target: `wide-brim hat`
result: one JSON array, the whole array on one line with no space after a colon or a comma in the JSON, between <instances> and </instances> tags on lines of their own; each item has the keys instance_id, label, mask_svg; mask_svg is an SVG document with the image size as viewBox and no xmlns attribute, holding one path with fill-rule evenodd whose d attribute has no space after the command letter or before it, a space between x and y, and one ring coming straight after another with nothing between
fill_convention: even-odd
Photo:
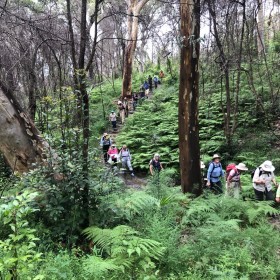
<instances>
[{"instance_id":1,"label":"wide-brim hat","mask_svg":"<svg viewBox=\"0 0 280 280\"><path fill-rule=\"evenodd\" d=\"M218 154L214 154L212 158L212 159L216 159L217 158L221 159L221 158Z\"/></svg>"},{"instance_id":2,"label":"wide-brim hat","mask_svg":"<svg viewBox=\"0 0 280 280\"><path fill-rule=\"evenodd\" d=\"M200 164L200 168L202 169L206 167L203 161L201 161Z\"/></svg>"},{"instance_id":3,"label":"wide-brim hat","mask_svg":"<svg viewBox=\"0 0 280 280\"><path fill-rule=\"evenodd\" d=\"M103 135L106 136L109 134L105 132Z\"/></svg>"},{"instance_id":4,"label":"wide-brim hat","mask_svg":"<svg viewBox=\"0 0 280 280\"><path fill-rule=\"evenodd\" d=\"M238 163L240 164L236 165L236 168L239 170L243 171L247 171L248 169L244 163Z\"/></svg>"},{"instance_id":5,"label":"wide-brim hat","mask_svg":"<svg viewBox=\"0 0 280 280\"><path fill-rule=\"evenodd\" d=\"M263 171L269 172L273 172L275 169L275 167L273 166L271 161L266 161L262 163L260 167L261 167Z\"/></svg>"}]
</instances>

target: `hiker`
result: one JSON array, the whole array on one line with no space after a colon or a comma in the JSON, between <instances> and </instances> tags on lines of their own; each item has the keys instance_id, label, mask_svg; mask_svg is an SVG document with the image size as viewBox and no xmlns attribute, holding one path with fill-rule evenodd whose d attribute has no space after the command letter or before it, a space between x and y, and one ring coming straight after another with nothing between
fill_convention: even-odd
<instances>
[{"instance_id":1,"label":"hiker","mask_svg":"<svg viewBox=\"0 0 280 280\"><path fill-rule=\"evenodd\" d=\"M133 109L135 112L135 108L136 109L139 98L138 94L136 93L135 92L132 96L133 105Z\"/></svg>"},{"instance_id":2,"label":"hiker","mask_svg":"<svg viewBox=\"0 0 280 280\"><path fill-rule=\"evenodd\" d=\"M243 171L247 171L248 169L244 163L240 163L237 165L233 164L229 164L226 169L226 178L227 176L226 185L226 195L231 196L237 199L239 199L239 195L241 190L242 190L240 178L240 176Z\"/></svg>"},{"instance_id":3,"label":"hiker","mask_svg":"<svg viewBox=\"0 0 280 280\"><path fill-rule=\"evenodd\" d=\"M111 121L112 127L115 132L117 128L117 116L113 110L112 110L109 116L109 121Z\"/></svg>"},{"instance_id":4,"label":"hiker","mask_svg":"<svg viewBox=\"0 0 280 280\"><path fill-rule=\"evenodd\" d=\"M124 123L125 115L125 108L122 102L119 100L118 103L118 108L121 121L122 125Z\"/></svg>"},{"instance_id":5,"label":"hiker","mask_svg":"<svg viewBox=\"0 0 280 280\"><path fill-rule=\"evenodd\" d=\"M147 81L145 81L143 85L143 86L145 90L145 97L148 98L149 92L149 85Z\"/></svg>"},{"instance_id":6,"label":"hiker","mask_svg":"<svg viewBox=\"0 0 280 280\"><path fill-rule=\"evenodd\" d=\"M222 168L222 166L220 162L221 157L217 154L214 154L212 158L212 162L209 165L207 173L207 186L211 188L209 189L213 191L217 194L219 194L223 193L222 187L221 178L224 177L224 172Z\"/></svg>"},{"instance_id":7,"label":"hiker","mask_svg":"<svg viewBox=\"0 0 280 280\"><path fill-rule=\"evenodd\" d=\"M162 169L163 171L162 163L161 165L160 159L160 155L157 153L156 153L153 158L153 160L152 158L149 164L150 168L150 171L151 175L154 175L155 171L157 173L161 171Z\"/></svg>"},{"instance_id":8,"label":"hiker","mask_svg":"<svg viewBox=\"0 0 280 280\"><path fill-rule=\"evenodd\" d=\"M150 74L148 78L149 88L151 92L152 90L153 84L153 80Z\"/></svg>"},{"instance_id":9,"label":"hiker","mask_svg":"<svg viewBox=\"0 0 280 280\"><path fill-rule=\"evenodd\" d=\"M123 103L124 108L125 112L125 117L128 117L128 102L127 97L125 97Z\"/></svg>"},{"instance_id":10,"label":"hiker","mask_svg":"<svg viewBox=\"0 0 280 280\"><path fill-rule=\"evenodd\" d=\"M153 82L154 80L154 85L155 89L157 89L158 83L158 78L155 76L154 75Z\"/></svg>"},{"instance_id":11,"label":"hiker","mask_svg":"<svg viewBox=\"0 0 280 280\"><path fill-rule=\"evenodd\" d=\"M120 150L119 157L122 163L122 167L124 168L128 168L131 174L131 176L134 176L133 169L131 164L132 158L130 153L126 145L123 145L122 149Z\"/></svg>"},{"instance_id":12,"label":"hiker","mask_svg":"<svg viewBox=\"0 0 280 280\"><path fill-rule=\"evenodd\" d=\"M263 162L254 172L253 179L253 184L256 200L261 201L263 201L265 195L265 200L274 200L274 195L272 189L272 182L277 188L277 185L275 177L273 171L274 173L275 168L272 164L272 162L267 160L268 161Z\"/></svg>"},{"instance_id":13,"label":"hiker","mask_svg":"<svg viewBox=\"0 0 280 280\"><path fill-rule=\"evenodd\" d=\"M163 71L161 69L159 73L160 82L162 83L163 79L165 75Z\"/></svg>"},{"instance_id":14,"label":"hiker","mask_svg":"<svg viewBox=\"0 0 280 280\"><path fill-rule=\"evenodd\" d=\"M108 161L109 163L113 163L113 164L118 162L119 155L117 154L119 153L117 148L116 145L117 144L112 144L109 149L108 151L108 155L109 159Z\"/></svg>"},{"instance_id":15,"label":"hiker","mask_svg":"<svg viewBox=\"0 0 280 280\"><path fill-rule=\"evenodd\" d=\"M104 157L104 162L107 163L108 159L108 152L109 148L111 145L111 140L109 135L107 134L109 133L104 133L102 137L101 138L100 142L100 146L102 146L103 153Z\"/></svg>"}]
</instances>

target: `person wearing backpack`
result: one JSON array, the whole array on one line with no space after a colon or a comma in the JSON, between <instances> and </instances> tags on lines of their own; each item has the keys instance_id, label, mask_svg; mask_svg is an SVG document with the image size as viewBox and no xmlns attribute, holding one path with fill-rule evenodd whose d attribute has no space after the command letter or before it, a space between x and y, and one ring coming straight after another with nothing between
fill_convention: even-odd
<instances>
[{"instance_id":1,"label":"person wearing backpack","mask_svg":"<svg viewBox=\"0 0 280 280\"><path fill-rule=\"evenodd\" d=\"M229 164L226 169L226 195L231 196L237 199L239 199L240 192L242 189L241 185L240 176L243 171L247 171L248 169L244 163L240 163L237 165L233 164Z\"/></svg>"},{"instance_id":2,"label":"person wearing backpack","mask_svg":"<svg viewBox=\"0 0 280 280\"><path fill-rule=\"evenodd\" d=\"M124 124L125 116L125 108L122 102L122 101L119 100L118 102L118 106L119 114L121 119L121 123Z\"/></svg>"},{"instance_id":3,"label":"person wearing backpack","mask_svg":"<svg viewBox=\"0 0 280 280\"><path fill-rule=\"evenodd\" d=\"M148 77L149 89L152 93L153 81L152 76L150 75Z\"/></svg>"},{"instance_id":4,"label":"person wearing backpack","mask_svg":"<svg viewBox=\"0 0 280 280\"><path fill-rule=\"evenodd\" d=\"M159 172L164 169L163 168L162 165L160 161L160 156L157 152L151 160L149 164L149 166L150 172L152 176L156 173L154 172Z\"/></svg>"},{"instance_id":5,"label":"person wearing backpack","mask_svg":"<svg viewBox=\"0 0 280 280\"><path fill-rule=\"evenodd\" d=\"M143 85L143 86L145 90L145 97L148 98L149 92L149 85L148 81L145 81Z\"/></svg>"},{"instance_id":6,"label":"person wearing backpack","mask_svg":"<svg viewBox=\"0 0 280 280\"><path fill-rule=\"evenodd\" d=\"M268 161L263 162L254 172L253 179L252 179L255 195L256 200L260 201L267 200L274 200L274 195L272 189L272 182L277 188L276 178L275 180L274 172L275 168L272 164L272 162L267 160Z\"/></svg>"},{"instance_id":7,"label":"person wearing backpack","mask_svg":"<svg viewBox=\"0 0 280 280\"><path fill-rule=\"evenodd\" d=\"M131 163L132 159L130 152L126 145L123 145L122 149L120 150L119 157L122 163L122 167L126 169L127 168L128 168L131 174L131 176L135 177L134 176L132 165Z\"/></svg>"},{"instance_id":8,"label":"person wearing backpack","mask_svg":"<svg viewBox=\"0 0 280 280\"><path fill-rule=\"evenodd\" d=\"M113 110L112 110L109 116L109 121L111 121L112 127L115 132L117 128L117 116Z\"/></svg>"},{"instance_id":9,"label":"person wearing backpack","mask_svg":"<svg viewBox=\"0 0 280 280\"><path fill-rule=\"evenodd\" d=\"M154 76L153 80L154 82L154 86L156 90L158 85L158 80L157 76Z\"/></svg>"},{"instance_id":10,"label":"person wearing backpack","mask_svg":"<svg viewBox=\"0 0 280 280\"><path fill-rule=\"evenodd\" d=\"M223 193L222 186L221 178L224 177L224 172L222 168L222 166L220 162L221 157L217 154L214 154L213 158L212 156L212 161L209 165L207 173L207 182L206 184L214 193L219 194Z\"/></svg>"},{"instance_id":11,"label":"person wearing backpack","mask_svg":"<svg viewBox=\"0 0 280 280\"><path fill-rule=\"evenodd\" d=\"M118 150L115 144L112 144L108 151L108 155L109 159L108 162L112 164L114 164L118 162L119 154Z\"/></svg>"},{"instance_id":12,"label":"person wearing backpack","mask_svg":"<svg viewBox=\"0 0 280 280\"><path fill-rule=\"evenodd\" d=\"M100 146L102 147L104 158L104 162L107 163L109 157L108 156L108 152L109 148L111 145L111 141L110 136L106 133L105 132L101 138L100 142Z\"/></svg>"}]
</instances>

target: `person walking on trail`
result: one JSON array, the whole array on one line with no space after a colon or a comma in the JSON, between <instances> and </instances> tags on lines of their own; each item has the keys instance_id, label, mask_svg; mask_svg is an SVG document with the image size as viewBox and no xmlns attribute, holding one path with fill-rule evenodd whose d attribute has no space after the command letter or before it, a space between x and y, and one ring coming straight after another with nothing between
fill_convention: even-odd
<instances>
[{"instance_id":1,"label":"person walking on trail","mask_svg":"<svg viewBox=\"0 0 280 280\"><path fill-rule=\"evenodd\" d=\"M157 89L158 83L158 78L155 76L154 75L153 82L154 80L154 85L155 89Z\"/></svg>"},{"instance_id":2,"label":"person walking on trail","mask_svg":"<svg viewBox=\"0 0 280 280\"><path fill-rule=\"evenodd\" d=\"M119 100L118 103L118 108L121 121L121 124L123 124L125 119L125 108L122 102Z\"/></svg>"},{"instance_id":3,"label":"person walking on trail","mask_svg":"<svg viewBox=\"0 0 280 280\"><path fill-rule=\"evenodd\" d=\"M239 199L240 192L242 189L240 178L241 174L243 171L247 171L248 169L244 163L239 163L238 165L232 164L228 165L227 169L230 168L229 172L227 171L226 190L226 195Z\"/></svg>"},{"instance_id":4,"label":"person walking on trail","mask_svg":"<svg viewBox=\"0 0 280 280\"><path fill-rule=\"evenodd\" d=\"M149 75L148 80L149 86L149 90L152 91L153 84L153 80L151 76L152 75Z\"/></svg>"},{"instance_id":5,"label":"person walking on trail","mask_svg":"<svg viewBox=\"0 0 280 280\"><path fill-rule=\"evenodd\" d=\"M124 108L125 112L125 117L128 117L128 101L126 97L125 96L123 103Z\"/></svg>"},{"instance_id":6,"label":"person walking on trail","mask_svg":"<svg viewBox=\"0 0 280 280\"><path fill-rule=\"evenodd\" d=\"M280 200L280 186L278 183L278 186L276 194L276 202L278 202L279 204Z\"/></svg>"},{"instance_id":7,"label":"person walking on trail","mask_svg":"<svg viewBox=\"0 0 280 280\"><path fill-rule=\"evenodd\" d=\"M209 187L214 193L219 194L223 193L222 186L221 178L224 177L224 172L222 168L222 166L220 162L221 157L217 154L214 154L213 158L212 156L212 161L209 165L207 173L207 187Z\"/></svg>"},{"instance_id":8,"label":"person walking on trail","mask_svg":"<svg viewBox=\"0 0 280 280\"><path fill-rule=\"evenodd\" d=\"M148 98L149 92L149 84L146 80L143 85L143 86L145 90L145 97Z\"/></svg>"},{"instance_id":9,"label":"person walking on trail","mask_svg":"<svg viewBox=\"0 0 280 280\"><path fill-rule=\"evenodd\" d=\"M129 170L131 174L131 176L134 176L132 165L131 163L132 159L130 152L126 145L123 145L122 149L120 150L119 157L122 163L122 167L126 169L130 169Z\"/></svg>"},{"instance_id":10,"label":"person walking on trail","mask_svg":"<svg viewBox=\"0 0 280 280\"><path fill-rule=\"evenodd\" d=\"M109 149L108 152L109 160L107 161L113 164L117 163L118 161L119 155L118 155L119 153L117 148L115 144L112 144Z\"/></svg>"},{"instance_id":11,"label":"person walking on trail","mask_svg":"<svg viewBox=\"0 0 280 280\"><path fill-rule=\"evenodd\" d=\"M117 116L113 110L112 110L109 116L109 121L111 121L112 127L115 132L117 128Z\"/></svg>"},{"instance_id":12,"label":"person walking on trail","mask_svg":"<svg viewBox=\"0 0 280 280\"><path fill-rule=\"evenodd\" d=\"M108 152L109 148L111 145L111 141L110 136L106 133L105 132L101 138L100 142L100 146L101 146L103 151L104 161L106 164L108 161Z\"/></svg>"},{"instance_id":13,"label":"person walking on trail","mask_svg":"<svg viewBox=\"0 0 280 280\"><path fill-rule=\"evenodd\" d=\"M158 173L162 170L163 170L162 164L161 164L160 160L160 156L157 152L151 160L149 164L149 166L150 172L152 176L156 173Z\"/></svg>"},{"instance_id":14,"label":"person walking on trail","mask_svg":"<svg viewBox=\"0 0 280 280\"><path fill-rule=\"evenodd\" d=\"M272 182L277 188L278 186L275 177L274 172L275 168L272 164L272 162L267 160L267 161L263 162L254 172L253 179L253 184L256 200L260 201L267 200L274 200L274 195L272 189Z\"/></svg>"},{"instance_id":15,"label":"person walking on trail","mask_svg":"<svg viewBox=\"0 0 280 280\"><path fill-rule=\"evenodd\" d=\"M159 73L160 82L162 83L163 81L163 79L165 75L163 71L161 69Z\"/></svg>"}]
</instances>

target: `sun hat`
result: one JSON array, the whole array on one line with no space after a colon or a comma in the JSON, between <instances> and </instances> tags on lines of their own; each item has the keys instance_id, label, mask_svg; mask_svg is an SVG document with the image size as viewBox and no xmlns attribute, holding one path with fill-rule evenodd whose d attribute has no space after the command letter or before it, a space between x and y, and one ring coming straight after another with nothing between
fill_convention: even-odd
<instances>
[{"instance_id":1,"label":"sun hat","mask_svg":"<svg viewBox=\"0 0 280 280\"><path fill-rule=\"evenodd\" d=\"M155 153L154 155L154 159L156 157L160 157L159 153Z\"/></svg>"},{"instance_id":2,"label":"sun hat","mask_svg":"<svg viewBox=\"0 0 280 280\"><path fill-rule=\"evenodd\" d=\"M114 113L114 110L111 110L111 113Z\"/></svg>"},{"instance_id":3,"label":"sun hat","mask_svg":"<svg viewBox=\"0 0 280 280\"><path fill-rule=\"evenodd\" d=\"M105 132L103 135L106 136L109 134Z\"/></svg>"},{"instance_id":4,"label":"sun hat","mask_svg":"<svg viewBox=\"0 0 280 280\"><path fill-rule=\"evenodd\" d=\"M236 165L236 168L239 170L243 171L247 171L248 169L244 163L238 163L240 164Z\"/></svg>"},{"instance_id":5,"label":"sun hat","mask_svg":"<svg viewBox=\"0 0 280 280\"><path fill-rule=\"evenodd\" d=\"M122 103L119 99L118 104L122 104Z\"/></svg>"},{"instance_id":6,"label":"sun hat","mask_svg":"<svg viewBox=\"0 0 280 280\"><path fill-rule=\"evenodd\" d=\"M200 167L201 169L205 168L205 165L203 161L200 161Z\"/></svg>"},{"instance_id":7,"label":"sun hat","mask_svg":"<svg viewBox=\"0 0 280 280\"><path fill-rule=\"evenodd\" d=\"M275 168L272 164L272 162L267 160L268 161L263 162L260 167L264 170L263 171L269 172L273 172L275 169Z\"/></svg>"},{"instance_id":8,"label":"sun hat","mask_svg":"<svg viewBox=\"0 0 280 280\"><path fill-rule=\"evenodd\" d=\"M212 158L212 159L216 159L217 158L221 159L221 158L218 154L214 154Z\"/></svg>"}]
</instances>

